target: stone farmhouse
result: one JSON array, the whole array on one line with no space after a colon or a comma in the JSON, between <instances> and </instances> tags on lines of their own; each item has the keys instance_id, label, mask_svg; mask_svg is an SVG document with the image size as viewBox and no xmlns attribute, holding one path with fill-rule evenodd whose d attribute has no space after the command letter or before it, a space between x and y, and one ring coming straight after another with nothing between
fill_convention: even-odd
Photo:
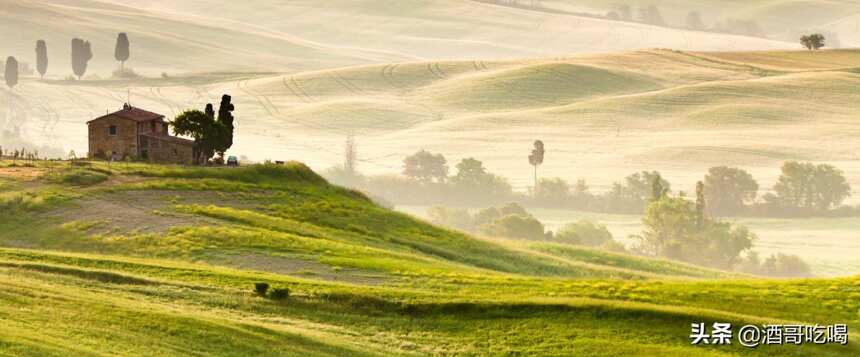
<instances>
[{"instance_id":1,"label":"stone farmhouse","mask_svg":"<svg viewBox=\"0 0 860 357\"><path fill-rule=\"evenodd\" d=\"M192 164L195 152L194 142L189 140L170 135L163 115L158 114L124 104L123 109L92 120L88 122L89 151L88 155L92 158L123 160L128 158L156 163L175 164Z\"/></svg>"}]
</instances>

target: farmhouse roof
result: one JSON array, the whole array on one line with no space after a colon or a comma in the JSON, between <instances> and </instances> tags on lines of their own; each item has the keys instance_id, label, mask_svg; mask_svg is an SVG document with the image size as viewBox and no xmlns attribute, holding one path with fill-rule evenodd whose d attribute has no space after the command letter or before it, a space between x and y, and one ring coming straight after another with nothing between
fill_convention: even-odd
<instances>
[{"instance_id":1,"label":"farmhouse roof","mask_svg":"<svg viewBox=\"0 0 860 357\"><path fill-rule=\"evenodd\" d=\"M91 122L109 117L118 117L135 121L140 122L146 122L154 120L162 119L165 117L159 114L131 106L132 105L125 104L122 110L117 111L113 113L107 114L98 118L94 119L89 122Z\"/></svg>"}]
</instances>

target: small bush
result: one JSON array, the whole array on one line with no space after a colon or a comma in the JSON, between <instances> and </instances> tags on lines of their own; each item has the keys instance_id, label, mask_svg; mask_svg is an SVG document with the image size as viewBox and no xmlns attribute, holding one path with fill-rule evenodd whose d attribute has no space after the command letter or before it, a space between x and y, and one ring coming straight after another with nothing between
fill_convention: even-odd
<instances>
[{"instance_id":1,"label":"small bush","mask_svg":"<svg viewBox=\"0 0 860 357\"><path fill-rule=\"evenodd\" d=\"M288 298L290 295L290 290L287 288L273 288L271 294L270 293L270 298L274 300L282 300Z\"/></svg>"},{"instance_id":2,"label":"small bush","mask_svg":"<svg viewBox=\"0 0 860 357\"><path fill-rule=\"evenodd\" d=\"M89 170L73 170L69 172L61 174L56 180L61 183L79 186L88 186L100 183L105 181L109 178L106 174Z\"/></svg>"},{"instance_id":3,"label":"small bush","mask_svg":"<svg viewBox=\"0 0 860 357\"><path fill-rule=\"evenodd\" d=\"M554 239L559 242L563 243L584 245L588 246L597 247L609 242L613 241L612 235L606 227L588 220L582 220L576 223L567 224L555 234Z\"/></svg>"},{"instance_id":4,"label":"small bush","mask_svg":"<svg viewBox=\"0 0 860 357\"><path fill-rule=\"evenodd\" d=\"M270 287L268 283L262 282L258 282L260 283L255 283L255 292L259 295L264 297L267 293L269 288Z\"/></svg>"}]
</instances>

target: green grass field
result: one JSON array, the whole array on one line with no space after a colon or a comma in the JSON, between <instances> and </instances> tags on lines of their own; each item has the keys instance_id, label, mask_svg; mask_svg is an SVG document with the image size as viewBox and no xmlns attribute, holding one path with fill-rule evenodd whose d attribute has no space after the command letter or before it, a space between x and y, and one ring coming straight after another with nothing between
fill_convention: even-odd
<instances>
[{"instance_id":1,"label":"green grass field","mask_svg":"<svg viewBox=\"0 0 860 357\"><path fill-rule=\"evenodd\" d=\"M331 186L302 164L215 169L96 163L72 167L68 162L38 163L31 168L2 161L0 171L0 323L0 355L182 355L192 353L219 355L404 355L417 354L732 355L744 352L768 355L857 355L856 340L845 346L788 346L748 349L738 346L690 346L689 337L692 322L773 323L847 323L852 330L860 327L860 281L857 277L795 280L763 280L660 261L554 245L525 245L483 240L428 225L412 217L378 207L358 192ZM291 290L290 298L275 301L253 294L256 281Z\"/></svg>"}]
</instances>

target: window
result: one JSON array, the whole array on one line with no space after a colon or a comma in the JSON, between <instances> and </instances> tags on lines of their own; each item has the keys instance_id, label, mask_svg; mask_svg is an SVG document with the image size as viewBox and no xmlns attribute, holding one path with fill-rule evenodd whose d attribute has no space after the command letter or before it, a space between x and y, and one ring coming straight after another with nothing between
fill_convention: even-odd
<instances>
[{"instance_id":1,"label":"window","mask_svg":"<svg viewBox=\"0 0 860 357\"><path fill-rule=\"evenodd\" d=\"M110 124L108 132L109 131L108 135L109 134L111 136L116 136L118 133L118 129L116 125L111 125Z\"/></svg>"}]
</instances>

